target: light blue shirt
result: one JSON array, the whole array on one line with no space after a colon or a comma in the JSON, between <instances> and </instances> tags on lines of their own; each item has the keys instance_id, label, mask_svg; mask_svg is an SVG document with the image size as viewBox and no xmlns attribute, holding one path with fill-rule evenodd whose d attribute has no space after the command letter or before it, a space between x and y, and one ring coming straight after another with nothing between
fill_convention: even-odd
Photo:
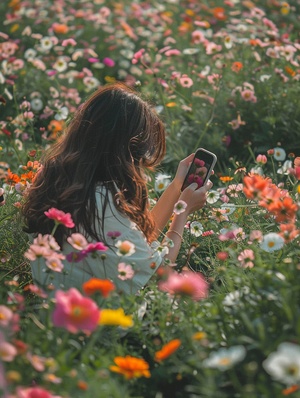
<instances>
[{"instance_id":1,"label":"light blue shirt","mask_svg":"<svg viewBox=\"0 0 300 398\"><path fill-rule=\"evenodd\" d=\"M34 281L41 285L47 285L52 284L55 289L51 295L53 295L56 289L66 290L74 286L81 291L82 284L93 277L101 279L109 279L115 284L117 291L129 294L135 294L140 289L145 286L151 277L162 262L162 257L160 253L154 249L155 245L149 245L143 233L130 219L119 212L115 206L110 192L109 194L103 224L105 237L108 232L117 231L122 234L115 240L128 241L135 245L135 252L129 256L118 256L117 249L111 248L103 252L98 252L97 258L93 258L90 254L78 263L70 263L66 260L63 261L64 267L63 272L45 272L47 269L45 262L42 258L31 263L32 272ZM132 279L122 280L119 278L118 265L121 261L132 266L134 270L134 275ZM102 215L103 201L106 188L100 187L96 192L96 198L98 210L98 214ZM64 245L63 254L66 255L75 250L67 241ZM101 254L105 254L105 260L100 258Z\"/></svg>"}]
</instances>

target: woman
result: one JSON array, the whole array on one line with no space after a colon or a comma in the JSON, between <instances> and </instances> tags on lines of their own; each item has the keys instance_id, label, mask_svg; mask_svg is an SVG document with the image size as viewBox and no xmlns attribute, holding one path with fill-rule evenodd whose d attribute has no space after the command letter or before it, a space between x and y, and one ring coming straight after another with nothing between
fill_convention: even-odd
<instances>
[{"instance_id":1,"label":"woman","mask_svg":"<svg viewBox=\"0 0 300 398\"><path fill-rule=\"evenodd\" d=\"M109 248L100 259L89 256L74 264L66 264L63 272L44 272L46 267L41 265L36 261L32 263L33 279L40 284L51 283L57 288L81 287L82 283L93 277L111 279L119 290L128 293L135 293L146 284L162 261L161 255L152 247L171 217L175 203L180 199L188 205L185 212L174 216L166 236L173 241L174 245L166 256L169 261L175 262L180 248L184 226L190 213L202 207L205 203L207 190L212 186L211 182L198 190L196 184L191 185L181 192L181 187L191 161L193 154L181 161L175 177L153 208L149 208L146 174L147 170L153 170L162 160L165 154L165 129L163 123L149 104L142 100L134 90L121 83L116 83L99 88L78 110L68 127L65 135L46 154L42 167L26 196L23 211L27 232L35 236L39 234L51 234L54 221L46 217L45 212L53 207L71 214L76 227L71 230L59 225L54 236L66 255L71 249L66 240L72 232L81 232L89 241L104 242ZM132 242L135 252L129 257L120 257L114 245L115 240L110 237L117 231L118 240ZM135 276L129 280L122 281L118 272L118 265L121 261L133 266Z\"/></svg>"}]
</instances>

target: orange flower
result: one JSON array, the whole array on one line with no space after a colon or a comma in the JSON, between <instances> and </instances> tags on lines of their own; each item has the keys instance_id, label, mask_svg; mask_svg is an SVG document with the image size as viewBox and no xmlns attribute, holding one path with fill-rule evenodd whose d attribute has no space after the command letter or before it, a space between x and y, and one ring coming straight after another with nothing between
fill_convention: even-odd
<instances>
[{"instance_id":1,"label":"orange flower","mask_svg":"<svg viewBox=\"0 0 300 398\"><path fill-rule=\"evenodd\" d=\"M55 23L52 25L53 31L57 34L66 34L69 30L68 26L64 24Z\"/></svg>"},{"instance_id":2,"label":"orange flower","mask_svg":"<svg viewBox=\"0 0 300 398\"><path fill-rule=\"evenodd\" d=\"M283 390L282 389L282 394L284 395L288 395L293 393L299 390L300 388L300 386L298 385L293 385L289 387Z\"/></svg>"},{"instance_id":3,"label":"orange flower","mask_svg":"<svg viewBox=\"0 0 300 398\"><path fill-rule=\"evenodd\" d=\"M243 63L236 61L235 63L234 61L231 67L231 70L237 73L243 68Z\"/></svg>"},{"instance_id":4,"label":"orange flower","mask_svg":"<svg viewBox=\"0 0 300 398\"><path fill-rule=\"evenodd\" d=\"M164 345L161 349L155 353L155 360L158 361L162 361L169 357L171 355L180 347L181 343L182 342L178 339L173 339L168 343Z\"/></svg>"},{"instance_id":5,"label":"orange flower","mask_svg":"<svg viewBox=\"0 0 300 398\"><path fill-rule=\"evenodd\" d=\"M220 176L219 178L221 181L225 183L230 181L233 180L233 177L227 176Z\"/></svg>"},{"instance_id":6,"label":"orange flower","mask_svg":"<svg viewBox=\"0 0 300 398\"><path fill-rule=\"evenodd\" d=\"M106 279L91 278L91 279L84 283L83 283L82 287L85 294L89 296L94 294L97 292L101 293L101 294L104 298L108 297L111 291L115 290L115 286L110 280Z\"/></svg>"},{"instance_id":7,"label":"orange flower","mask_svg":"<svg viewBox=\"0 0 300 398\"><path fill-rule=\"evenodd\" d=\"M285 66L285 70L287 74L288 72L288 74L293 77L297 74L296 73L291 67L287 66Z\"/></svg>"},{"instance_id":8,"label":"orange flower","mask_svg":"<svg viewBox=\"0 0 300 398\"><path fill-rule=\"evenodd\" d=\"M49 124L48 125L48 130L51 132L50 139L56 139L58 133L62 131L64 127L64 121L51 120Z\"/></svg>"},{"instance_id":9,"label":"orange flower","mask_svg":"<svg viewBox=\"0 0 300 398\"><path fill-rule=\"evenodd\" d=\"M257 174L252 174L254 175L245 176L243 181L244 183L244 187L243 189L245 194L248 199L256 199L261 197L262 196L262 192L267 188L269 182L267 178L263 178L263 177Z\"/></svg>"},{"instance_id":10,"label":"orange flower","mask_svg":"<svg viewBox=\"0 0 300 398\"><path fill-rule=\"evenodd\" d=\"M12 173L10 169L8 169L6 179L6 183L11 184L15 184L20 182L21 181L20 177L16 174Z\"/></svg>"},{"instance_id":11,"label":"orange flower","mask_svg":"<svg viewBox=\"0 0 300 398\"><path fill-rule=\"evenodd\" d=\"M212 11L214 18L218 19L219 20L226 20L227 18L225 14L225 9L222 7L216 7L212 9Z\"/></svg>"},{"instance_id":12,"label":"orange flower","mask_svg":"<svg viewBox=\"0 0 300 398\"><path fill-rule=\"evenodd\" d=\"M283 199L275 201L268 206L268 210L275 215L275 220L278 222L294 221L296 213L298 209L298 206L296 205L291 197L284 197Z\"/></svg>"},{"instance_id":13,"label":"orange flower","mask_svg":"<svg viewBox=\"0 0 300 398\"><path fill-rule=\"evenodd\" d=\"M130 356L121 357L119 356L114 358L115 365L110 366L110 370L117 373L124 375L125 378L128 379L143 377L149 378L151 375L149 371L149 364L143 359Z\"/></svg>"},{"instance_id":14,"label":"orange flower","mask_svg":"<svg viewBox=\"0 0 300 398\"><path fill-rule=\"evenodd\" d=\"M299 236L300 230L297 230L295 224L291 223L287 223L289 224L281 224L280 226L280 230L279 235L283 237L285 241L285 243L291 242L293 240L298 236Z\"/></svg>"}]
</instances>

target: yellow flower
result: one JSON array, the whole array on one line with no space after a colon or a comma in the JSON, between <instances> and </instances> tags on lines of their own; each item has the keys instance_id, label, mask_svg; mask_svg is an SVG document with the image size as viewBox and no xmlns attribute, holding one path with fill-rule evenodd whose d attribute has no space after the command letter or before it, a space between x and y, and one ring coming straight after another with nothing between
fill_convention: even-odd
<instances>
[{"instance_id":1,"label":"yellow flower","mask_svg":"<svg viewBox=\"0 0 300 398\"><path fill-rule=\"evenodd\" d=\"M207 335L206 334L205 332L197 332L193 335L192 339L193 337L193 340L200 340L205 339Z\"/></svg>"},{"instance_id":2,"label":"yellow flower","mask_svg":"<svg viewBox=\"0 0 300 398\"><path fill-rule=\"evenodd\" d=\"M104 78L107 83L112 83L116 82L116 78L114 77L109 76L105 76L105 78Z\"/></svg>"},{"instance_id":3,"label":"yellow flower","mask_svg":"<svg viewBox=\"0 0 300 398\"><path fill-rule=\"evenodd\" d=\"M125 315L124 311L121 307L117 309L102 309L101 312L99 322L100 325L115 326L119 326L123 328L126 328L134 326L133 325L132 315Z\"/></svg>"},{"instance_id":4,"label":"yellow flower","mask_svg":"<svg viewBox=\"0 0 300 398\"><path fill-rule=\"evenodd\" d=\"M170 102L165 105L168 107L173 107L177 106L176 102Z\"/></svg>"}]
</instances>

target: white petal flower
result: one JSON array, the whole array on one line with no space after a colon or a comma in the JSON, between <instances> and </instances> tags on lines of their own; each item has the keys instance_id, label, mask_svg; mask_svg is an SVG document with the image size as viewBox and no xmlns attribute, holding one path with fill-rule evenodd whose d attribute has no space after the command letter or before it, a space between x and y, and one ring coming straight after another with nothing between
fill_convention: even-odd
<instances>
[{"instance_id":1,"label":"white petal flower","mask_svg":"<svg viewBox=\"0 0 300 398\"><path fill-rule=\"evenodd\" d=\"M163 192L167 187L170 183L170 179L171 177L167 175L163 174L158 174L155 178L155 190L158 192Z\"/></svg>"},{"instance_id":2,"label":"white petal flower","mask_svg":"<svg viewBox=\"0 0 300 398\"><path fill-rule=\"evenodd\" d=\"M279 250L283 247L284 243L284 240L279 234L275 233L270 233L265 235L264 234L262 242L260 244L261 249L267 252L272 252L278 250Z\"/></svg>"},{"instance_id":3,"label":"white petal flower","mask_svg":"<svg viewBox=\"0 0 300 398\"><path fill-rule=\"evenodd\" d=\"M292 162L291 160L287 160L283 163L282 167L280 167L277 171L278 174L282 174L287 175L289 174L289 169L293 168L292 167Z\"/></svg>"},{"instance_id":4,"label":"white petal flower","mask_svg":"<svg viewBox=\"0 0 300 398\"><path fill-rule=\"evenodd\" d=\"M232 367L237 363L242 361L246 355L246 351L245 347L241 345L236 345L238 346L233 346L229 348L221 348L216 352L212 352L208 358L203 361L203 365L207 367L216 368L222 371L226 370Z\"/></svg>"},{"instance_id":5,"label":"white petal flower","mask_svg":"<svg viewBox=\"0 0 300 398\"><path fill-rule=\"evenodd\" d=\"M262 364L267 373L269 373L273 378L289 385L298 384L300 381L300 346L297 344L286 342L279 344L277 351L270 354L267 358Z\"/></svg>"},{"instance_id":6,"label":"white petal flower","mask_svg":"<svg viewBox=\"0 0 300 398\"><path fill-rule=\"evenodd\" d=\"M284 149L280 147L275 147L274 150L274 159L278 161L284 161L286 157L286 153Z\"/></svg>"},{"instance_id":7,"label":"white petal flower","mask_svg":"<svg viewBox=\"0 0 300 398\"><path fill-rule=\"evenodd\" d=\"M200 222L196 221L192 221L190 225L190 233L196 237L198 237L202 235L203 231L203 226Z\"/></svg>"},{"instance_id":8,"label":"white petal flower","mask_svg":"<svg viewBox=\"0 0 300 398\"><path fill-rule=\"evenodd\" d=\"M212 204L218 201L220 197L220 193L217 191L215 190L211 190L207 192L206 199L209 204Z\"/></svg>"}]
</instances>

